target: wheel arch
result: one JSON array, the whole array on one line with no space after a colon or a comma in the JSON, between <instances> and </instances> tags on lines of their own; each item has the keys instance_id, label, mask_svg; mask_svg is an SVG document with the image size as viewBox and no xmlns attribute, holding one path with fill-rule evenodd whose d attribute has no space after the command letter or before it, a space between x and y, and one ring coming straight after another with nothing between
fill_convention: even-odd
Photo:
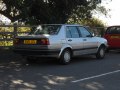
<instances>
[{"instance_id":1,"label":"wheel arch","mask_svg":"<svg viewBox=\"0 0 120 90\"><path fill-rule=\"evenodd\" d=\"M106 48L105 44L101 44L98 49L96 54L96 58L99 59L103 59L105 55L105 52Z\"/></svg>"},{"instance_id":2,"label":"wheel arch","mask_svg":"<svg viewBox=\"0 0 120 90\"><path fill-rule=\"evenodd\" d=\"M103 43L99 45L97 52L99 49L99 48L104 47L105 51L107 47L105 47L107 46Z\"/></svg>"},{"instance_id":3,"label":"wheel arch","mask_svg":"<svg viewBox=\"0 0 120 90\"><path fill-rule=\"evenodd\" d=\"M63 46L65 47L61 48L59 55L58 59L59 57L60 59L60 55L61 56L63 51L67 49L70 50L72 55L73 55L72 47L70 46Z\"/></svg>"}]
</instances>

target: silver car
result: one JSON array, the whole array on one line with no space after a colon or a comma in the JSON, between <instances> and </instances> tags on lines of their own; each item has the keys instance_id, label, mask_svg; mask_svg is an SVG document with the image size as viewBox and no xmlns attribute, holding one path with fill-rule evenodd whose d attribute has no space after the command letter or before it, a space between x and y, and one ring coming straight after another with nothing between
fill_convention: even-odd
<instances>
[{"instance_id":1,"label":"silver car","mask_svg":"<svg viewBox=\"0 0 120 90\"><path fill-rule=\"evenodd\" d=\"M40 25L32 30L31 31L28 35L22 36L17 36L14 41L14 52L15 52L22 55L23 56L25 56L27 60L30 60L37 57L53 57L57 58L60 62L62 64L67 64L70 62L71 58L75 56L86 55L94 55L99 59L103 59L105 55L105 51L107 46L107 40L103 38L98 37L94 37L89 30L85 26L68 24L47 24L43 25Z\"/></svg>"}]
</instances>

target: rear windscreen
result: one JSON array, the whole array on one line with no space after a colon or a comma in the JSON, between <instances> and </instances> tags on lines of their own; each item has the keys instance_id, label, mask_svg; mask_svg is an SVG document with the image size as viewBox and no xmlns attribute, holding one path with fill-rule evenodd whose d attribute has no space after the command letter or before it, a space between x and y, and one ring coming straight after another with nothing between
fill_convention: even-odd
<instances>
[{"instance_id":1,"label":"rear windscreen","mask_svg":"<svg viewBox=\"0 0 120 90\"><path fill-rule=\"evenodd\" d=\"M111 27L108 27L106 33L107 34L120 34L120 26L115 26Z\"/></svg>"},{"instance_id":2,"label":"rear windscreen","mask_svg":"<svg viewBox=\"0 0 120 90\"><path fill-rule=\"evenodd\" d=\"M40 25L37 27L33 27L30 33L28 34L33 35L38 35L45 34L54 35L58 33L61 27L61 25Z\"/></svg>"}]
</instances>

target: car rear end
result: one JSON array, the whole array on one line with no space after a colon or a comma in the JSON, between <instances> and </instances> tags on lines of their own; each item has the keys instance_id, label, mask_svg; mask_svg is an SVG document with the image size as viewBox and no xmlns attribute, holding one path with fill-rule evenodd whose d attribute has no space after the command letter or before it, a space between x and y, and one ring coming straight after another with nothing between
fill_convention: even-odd
<instances>
[{"instance_id":1,"label":"car rear end","mask_svg":"<svg viewBox=\"0 0 120 90\"><path fill-rule=\"evenodd\" d=\"M107 40L108 41L109 49L120 49L120 26L110 26L112 27L108 27L106 31L104 36Z\"/></svg>"},{"instance_id":2,"label":"car rear end","mask_svg":"<svg viewBox=\"0 0 120 90\"><path fill-rule=\"evenodd\" d=\"M27 56L42 57L58 57L58 56L60 52L59 46L55 43L53 42L58 38L57 35L59 31L60 30L58 30L56 34L51 34L46 31L45 32L41 32L40 30L40 33L38 28L37 30L39 31L36 31L36 30L29 34L25 36L19 36L15 38L14 43L14 49L13 49L15 53L21 54L23 56ZM53 25L50 25L46 27L50 27L49 28L53 26L54 27ZM59 25L57 29L61 29L60 28L60 27ZM51 33L53 33L52 31Z\"/></svg>"}]
</instances>

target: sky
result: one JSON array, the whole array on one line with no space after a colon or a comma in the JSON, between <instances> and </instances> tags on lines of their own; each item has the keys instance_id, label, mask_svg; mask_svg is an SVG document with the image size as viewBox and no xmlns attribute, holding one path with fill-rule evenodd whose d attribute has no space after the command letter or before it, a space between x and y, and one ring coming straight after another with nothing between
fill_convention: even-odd
<instances>
[{"instance_id":1,"label":"sky","mask_svg":"<svg viewBox=\"0 0 120 90\"><path fill-rule=\"evenodd\" d=\"M102 2L103 7L104 6L106 7L104 8L110 9L110 10L107 17L100 15L102 16L99 15L95 17L97 17L107 24L109 26L116 25L120 25L120 0L113 0L109 2L110 3ZM103 1L104 1L105 0L103 0ZM106 0L106 1L107 1L108 0Z\"/></svg>"}]
</instances>

